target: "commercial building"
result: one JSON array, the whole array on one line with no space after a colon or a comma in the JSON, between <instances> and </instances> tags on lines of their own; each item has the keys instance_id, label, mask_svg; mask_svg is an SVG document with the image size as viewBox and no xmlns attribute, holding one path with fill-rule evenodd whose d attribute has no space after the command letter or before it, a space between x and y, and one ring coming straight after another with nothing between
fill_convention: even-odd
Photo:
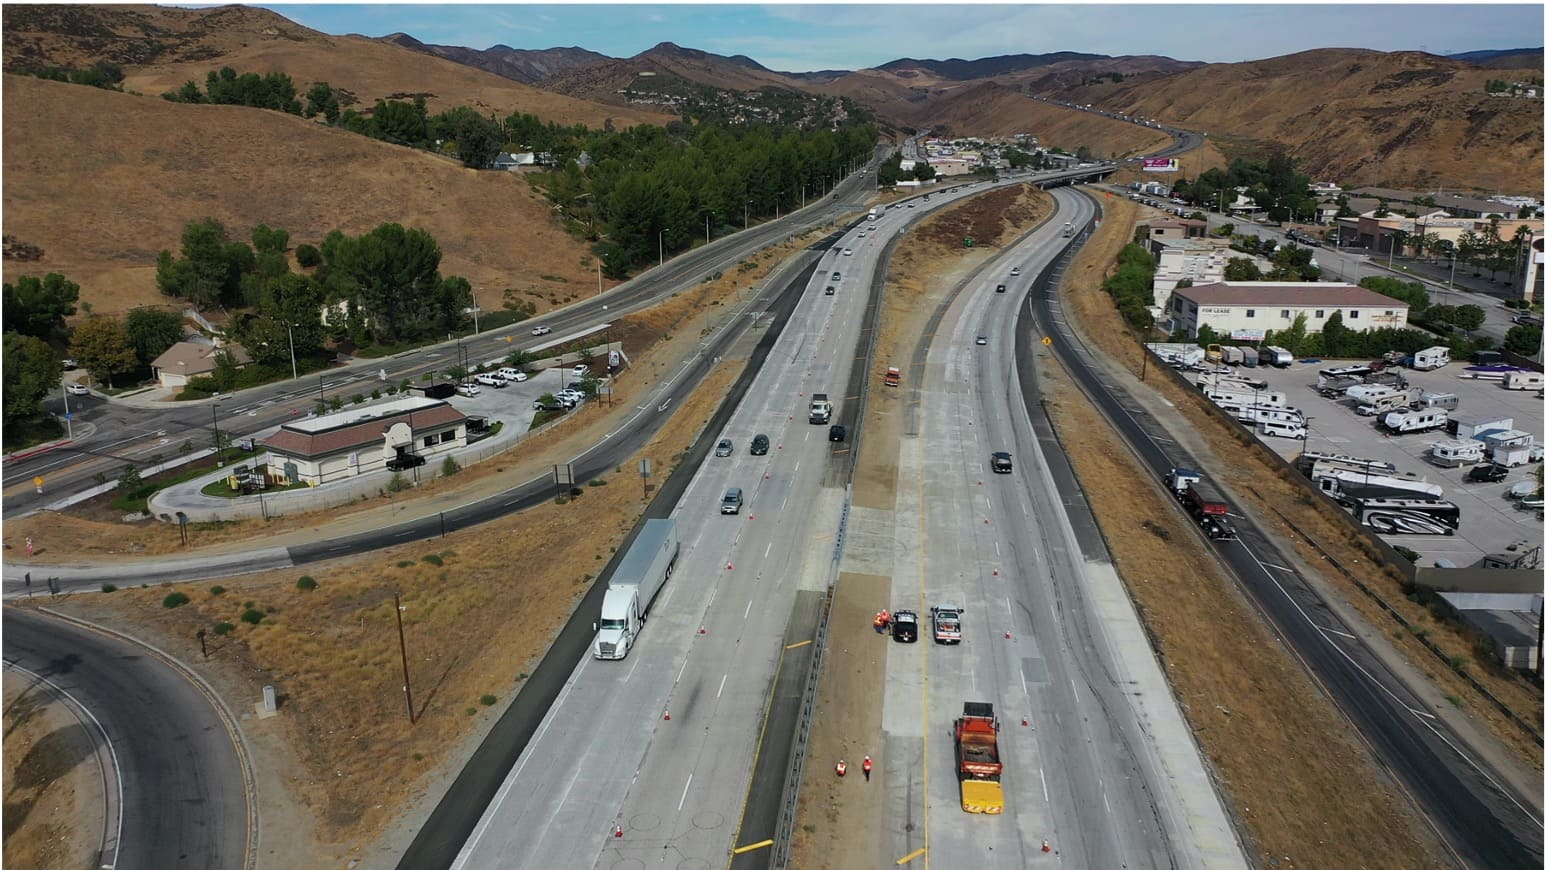
<instances>
[{"instance_id":1,"label":"commercial building","mask_svg":"<svg viewBox=\"0 0 1545 870\"><path fill-rule=\"evenodd\" d=\"M1174 335L1194 335L1203 324L1220 334L1243 340L1260 340L1268 332L1289 329L1300 314L1305 317L1307 332L1320 332L1326 321L1338 311L1347 329L1362 331L1385 328L1405 328L1409 309L1405 303L1352 284L1311 282L1218 282L1172 290L1167 327Z\"/></svg>"},{"instance_id":2,"label":"commercial building","mask_svg":"<svg viewBox=\"0 0 1545 870\"><path fill-rule=\"evenodd\" d=\"M358 409L290 422L262 442L268 452L268 478L282 485L299 482L317 485L387 468L390 459L406 467L423 464L467 444L466 416L444 401L410 396Z\"/></svg>"}]
</instances>

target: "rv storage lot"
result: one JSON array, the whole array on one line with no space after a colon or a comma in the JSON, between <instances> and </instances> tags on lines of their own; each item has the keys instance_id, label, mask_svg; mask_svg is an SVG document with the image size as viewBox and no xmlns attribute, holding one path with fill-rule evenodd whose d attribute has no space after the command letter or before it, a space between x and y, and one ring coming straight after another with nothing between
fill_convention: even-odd
<instances>
[{"instance_id":1,"label":"rv storage lot","mask_svg":"<svg viewBox=\"0 0 1545 870\"><path fill-rule=\"evenodd\" d=\"M1271 438L1262 439L1284 457L1295 458L1301 449L1350 455L1393 462L1401 472L1414 472L1443 487L1444 497L1460 508L1460 526L1455 536L1400 535L1386 536L1385 541L1412 549L1422 556L1418 564L1431 566L1436 559L1446 559L1460 567L1477 566L1484 554L1508 552L1510 545L1521 551L1542 544L1541 528L1534 512L1519 509L1516 502L1503 497L1508 488L1540 467L1536 463L1512 469L1504 481L1490 484L1468 483L1463 479L1470 466L1446 468L1435 465L1427 458L1431 443L1453 437L1442 431L1385 437L1373 418L1357 416L1353 400L1322 398L1315 390L1317 374L1322 369L1357 362L1326 360L1312 364L1296 363L1288 369L1262 368L1246 371L1268 380L1270 390L1285 392L1289 405L1301 409L1308 418L1308 442ZM1399 369L1408 382L1431 392L1450 392L1460 397L1458 407L1448 413L1455 415L1497 414L1513 417L1513 428L1532 433L1538 444L1542 434L1542 403L1537 390L1504 390L1498 381L1460 379L1466 363L1457 362L1430 372Z\"/></svg>"}]
</instances>

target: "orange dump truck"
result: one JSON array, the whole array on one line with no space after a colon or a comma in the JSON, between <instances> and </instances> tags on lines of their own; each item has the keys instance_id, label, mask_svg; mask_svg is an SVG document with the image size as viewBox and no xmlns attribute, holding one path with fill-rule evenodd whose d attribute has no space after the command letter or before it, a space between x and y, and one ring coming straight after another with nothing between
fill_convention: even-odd
<instances>
[{"instance_id":1,"label":"orange dump truck","mask_svg":"<svg viewBox=\"0 0 1545 870\"><path fill-rule=\"evenodd\" d=\"M1002 814L1004 804L1000 782L1002 766L997 740L999 725L991 703L981 702L965 702L962 716L955 720L955 745L958 777L960 781L962 809L969 813Z\"/></svg>"}]
</instances>

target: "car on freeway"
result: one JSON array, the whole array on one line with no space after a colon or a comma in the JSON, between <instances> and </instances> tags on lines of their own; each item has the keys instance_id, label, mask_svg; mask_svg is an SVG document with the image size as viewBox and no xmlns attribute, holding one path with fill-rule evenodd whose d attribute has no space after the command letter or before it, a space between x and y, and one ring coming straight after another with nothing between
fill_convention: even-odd
<instances>
[{"instance_id":1,"label":"car on freeway","mask_svg":"<svg viewBox=\"0 0 1545 870\"><path fill-rule=\"evenodd\" d=\"M411 453L401 453L387 460L385 465L388 471L401 471L424 465L427 460L422 456Z\"/></svg>"},{"instance_id":2,"label":"car on freeway","mask_svg":"<svg viewBox=\"0 0 1545 870\"><path fill-rule=\"evenodd\" d=\"M763 455L767 454L770 446L770 440L768 436L764 434L758 434L753 438L748 452L752 455Z\"/></svg>"},{"instance_id":3,"label":"car on freeway","mask_svg":"<svg viewBox=\"0 0 1545 870\"><path fill-rule=\"evenodd\" d=\"M1001 283L996 285L995 293L1006 293L1006 285Z\"/></svg>"},{"instance_id":4,"label":"car on freeway","mask_svg":"<svg viewBox=\"0 0 1545 870\"><path fill-rule=\"evenodd\" d=\"M831 285L827 285L825 288L825 295L830 296L835 296L835 287Z\"/></svg>"},{"instance_id":5,"label":"car on freeway","mask_svg":"<svg viewBox=\"0 0 1545 870\"><path fill-rule=\"evenodd\" d=\"M962 607L951 604L943 604L929 608L933 625L933 635L936 643L945 644L959 644L961 640L961 616L964 612Z\"/></svg>"},{"instance_id":6,"label":"car on freeway","mask_svg":"<svg viewBox=\"0 0 1545 870\"><path fill-rule=\"evenodd\" d=\"M90 395L90 390L86 385L79 383L70 383L66 385L66 392L70 395L83 396Z\"/></svg>"},{"instance_id":7,"label":"car on freeway","mask_svg":"<svg viewBox=\"0 0 1545 870\"><path fill-rule=\"evenodd\" d=\"M992 454L990 460L991 468L994 473L1011 473L1013 468L1011 454L1003 451L997 451Z\"/></svg>"},{"instance_id":8,"label":"car on freeway","mask_svg":"<svg viewBox=\"0 0 1545 870\"><path fill-rule=\"evenodd\" d=\"M464 397L475 397L480 394L481 388L474 384L463 383L456 386L456 393Z\"/></svg>"},{"instance_id":9,"label":"car on freeway","mask_svg":"<svg viewBox=\"0 0 1545 870\"><path fill-rule=\"evenodd\" d=\"M890 628L892 639L899 643L914 643L918 640L919 626L918 615L912 610L897 610L892 618Z\"/></svg>"},{"instance_id":10,"label":"car on freeway","mask_svg":"<svg viewBox=\"0 0 1545 870\"><path fill-rule=\"evenodd\" d=\"M1010 273L1010 277L1016 277L1020 276L1021 272L1020 268L1016 266L1011 268Z\"/></svg>"},{"instance_id":11,"label":"car on freeway","mask_svg":"<svg viewBox=\"0 0 1545 870\"><path fill-rule=\"evenodd\" d=\"M832 274L832 280L835 282L840 282L842 277L840 271L834 271Z\"/></svg>"},{"instance_id":12,"label":"car on freeway","mask_svg":"<svg viewBox=\"0 0 1545 870\"><path fill-rule=\"evenodd\" d=\"M733 454L733 445L732 440L728 438L724 438L719 441L715 449L715 457L727 457Z\"/></svg>"},{"instance_id":13,"label":"car on freeway","mask_svg":"<svg viewBox=\"0 0 1545 870\"><path fill-rule=\"evenodd\" d=\"M535 336L539 336L548 334L552 331L550 327L544 326L537 326L532 329L531 335Z\"/></svg>"},{"instance_id":14,"label":"car on freeway","mask_svg":"<svg viewBox=\"0 0 1545 870\"><path fill-rule=\"evenodd\" d=\"M834 424L829 427L829 441L834 442L844 442L846 433L845 427L840 424Z\"/></svg>"},{"instance_id":15,"label":"car on freeway","mask_svg":"<svg viewBox=\"0 0 1545 870\"><path fill-rule=\"evenodd\" d=\"M975 344L979 346L984 346L988 343L987 336L983 335L978 335L975 340Z\"/></svg>"},{"instance_id":16,"label":"car on freeway","mask_svg":"<svg viewBox=\"0 0 1545 870\"><path fill-rule=\"evenodd\" d=\"M852 256L853 252L851 248L846 248L842 251L844 256Z\"/></svg>"}]
</instances>

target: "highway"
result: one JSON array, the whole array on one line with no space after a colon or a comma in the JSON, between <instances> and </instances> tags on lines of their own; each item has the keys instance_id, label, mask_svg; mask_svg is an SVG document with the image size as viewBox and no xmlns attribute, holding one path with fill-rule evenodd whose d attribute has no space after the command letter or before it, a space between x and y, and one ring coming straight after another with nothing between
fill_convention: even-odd
<instances>
[{"instance_id":1,"label":"highway","mask_svg":"<svg viewBox=\"0 0 1545 870\"><path fill-rule=\"evenodd\" d=\"M110 758L118 765L108 774L121 797L116 853L102 856L107 865L128 870L245 868L257 845L243 766L226 723L207 698L183 674L140 647L99 632L9 606L4 609L5 662L44 678L90 710L112 748Z\"/></svg>"},{"instance_id":2,"label":"highway","mask_svg":"<svg viewBox=\"0 0 1545 870\"><path fill-rule=\"evenodd\" d=\"M1240 535L1238 542L1215 542L1212 548L1256 606L1323 689L1361 733L1375 755L1397 779L1462 864L1479 867L1539 867L1543 851L1539 796L1515 793L1489 768L1393 673L1319 595L1312 584L1292 568L1271 539L1246 515L1232 514ZM1054 352L1122 438L1130 444L1156 479L1176 465L1207 470L1165 433L1166 421L1150 415L1112 379L1100 376L1101 365L1063 318L1055 294L1048 288L1033 298L1034 326L1051 338Z\"/></svg>"}]
</instances>

